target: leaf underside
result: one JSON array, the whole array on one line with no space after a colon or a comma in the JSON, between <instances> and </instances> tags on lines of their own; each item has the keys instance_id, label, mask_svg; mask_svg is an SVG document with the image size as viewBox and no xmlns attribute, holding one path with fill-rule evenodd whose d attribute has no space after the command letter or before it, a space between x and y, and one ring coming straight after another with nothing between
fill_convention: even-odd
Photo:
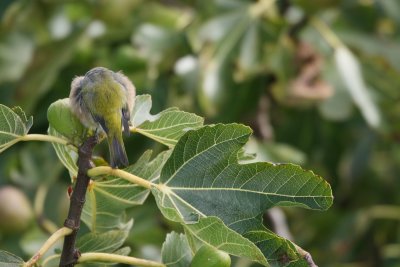
<instances>
[{"instance_id":1,"label":"leaf underside","mask_svg":"<svg viewBox=\"0 0 400 267\"><path fill-rule=\"evenodd\" d=\"M89 228L95 232L102 232L119 227L125 220L125 209L135 206L143 204L149 194L149 190L127 181L121 178L111 176L107 176L92 181L86 195L86 202L83 209L82 219ZM154 159L151 159L152 151L146 151L136 163L123 170L153 182L157 182L162 168L170 154L170 150L159 153Z\"/></svg>"},{"instance_id":2,"label":"leaf underside","mask_svg":"<svg viewBox=\"0 0 400 267\"><path fill-rule=\"evenodd\" d=\"M177 108L169 108L155 115L150 115L150 110L152 105L151 96L149 95L138 95L135 99L135 104L134 109L131 115L131 122L133 126L130 130L137 132L169 147L173 147L177 142L181 136L189 130L198 128L203 125L204 119L195 114L182 111Z\"/></svg>"},{"instance_id":3,"label":"leaf underside","mask_svg":"<svg viewBox=\"0 0 400 267\"><path fill-rule=\"evenodd\" d=\"M33 122L33 118L31 117L28 119L23 111L20 107L15 107L11 109L4 105L0 104L0 153L19 141L21 137L27 134Z\"/></svg>"},{"instance_id":4,"label":"leaf underside","mask_svg":"<svg viewBox=\"0 0 400 267\"><path fill-rule=\"evenodd\" d=\"M176 233L177 232L172 232L167 234L166 241L163 243L161 252L162 256L162 262L168 267L189 267L192 259L192 252L189 245L188 241L185 235Z\"/></svg>"}]
</instances>

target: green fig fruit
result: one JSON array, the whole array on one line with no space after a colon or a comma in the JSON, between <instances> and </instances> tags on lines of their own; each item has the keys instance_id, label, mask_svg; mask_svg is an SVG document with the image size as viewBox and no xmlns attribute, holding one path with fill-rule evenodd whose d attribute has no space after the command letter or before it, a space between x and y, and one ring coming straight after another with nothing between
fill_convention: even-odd
<instances>
[{"instance_id":1,"label":"green fig fruit","mask_svg":"<svg viewBox=\"0 0 400 267\"><path fill-rule=\"evenodd\" d=\"M230 267L231 263L231 259L229 255L225 252L218 250L213 247L207 245L203 245L196 253L192 260L191 267Z\"/></svg>"}]
</instances>

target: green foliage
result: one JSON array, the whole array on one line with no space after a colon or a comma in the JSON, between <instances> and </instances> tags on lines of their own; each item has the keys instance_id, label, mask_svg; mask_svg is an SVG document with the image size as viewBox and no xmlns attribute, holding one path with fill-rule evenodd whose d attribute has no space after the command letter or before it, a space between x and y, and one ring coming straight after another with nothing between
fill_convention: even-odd
<instances>
[{"instance_id":1,"label":"green foliage","mask_svg":"<svg viewBox=\"0 0 400 267\"><path fill-rule=\"evenodd\" d=\"M284 264L301 260L291 242L277 236L263 226L261 216L265 210L274 206L295 206L326 210L332 203L332 197L329 185L319 177L296 166L288 164L276 165L268 163L260 163L238 164L239 156L243 158L245 154L243 148L251 133L250 128L237 124L207 126L190 130L190 126L199 127L197 123L203 123L200 117L174 109L170 109L152 118L148 111L152 101L149 96L142 97L138 96L137 109L133 111L133 121L137 123L136 129L148 121L147 127L143 127L143 132L152 129L160 129L151 135L154 139L164 144L166 139L153 137L170 136L170 140L178 140L172 151L161 152L151 161L151 151L146 151L136 163L128 167L124 171L146 180L153 185L152 192L161 211L167 219L181 223L192 242L196 241L237 256L246 258L268 266L268 261ZM106 176L98 178L90 183L87 193L87 202L83 209L82 219L92 231L79 239L77 244L83 252L104 252L113 253L122 246L132 226L132 221L125 223L125 210L133 206L143 204L149 193L149 189L142 188L137 184L132 184L121 177ZM82 137L85 131L66 105L67 101L61 100L50 106L48 116L51 125L49 131L54 136L59 135L58 131L71 142ZM58 156L72 174L76 173L76 165L71 156L71 150L63 149L60 143L55 148ZM65 121L75 122L76 132L63 125ZM178 251L183 258L188 253L183 245ZM168 261L178 252L164 254ZM179 241L167 240L166 250L170 244ZM25 116L22 110L18 109L20 116ZM124 249L122 253L130 253ZM11 115L18 116L11 111ZM65 143L64 147L71 146Z\"/></svg>"},{"instance_id":2,"label":"green foliage","mask_svg":"<svg viewBox=\"0 0 400 267\"><path fill-rule=\"evenodd\" d=\"M78 170L76 163L78 155L77 154L77 150L75 146L67 146L56 143L52 143L53 146L59 159L63 165L67 168L70 173L71 177L76 177ZM50 125L48 132L49 135L61 138L64 136L59 133Z\"/></svg>"},{"instance_id":3,"label":"green foliage","mask_svg":"<svg viewBox=\"0 0 400 267\"><path fill-rule=\"evenodd\" d=\"M24 262L21 258L6 251L0 250L0 266L15 267L20 267Z\"/></svg>"},{"instance_id":4,"label":"green foliage","mask_svg":"<svg viewBox=\"0 0 400 267\"><path fill-rule=\"evenodd\" d=\"M265 210L274 206L296 206L314 209L326 210L332 203L333 199L330 187L323 179L294 165L287 164L279 165L274 165L267 163L237 164L237 157L238 151L248 140L251 130L241 125L232 124L226 125L206 126L198 130L189 132L180 139L173 152L163 168L160 177L160 186L152 190L158 204L166 217L172 220L190 225L185 227L192 228L200 218L210 216L217 216L223 221L218 232L227 226L257 244L267 259L278 259L286 253L286 258L294 261L298 257L294 251L291 244L268 231L264 233L261 218ZM234 243L233 241L215 240L213 245L222 250L228 249L223 246L223 242ZM229 248L228 252L237 255ZM257 259L252 255L249 259Z\"/></svg>"},{"instance_id":5,"label":"green foliage","mask_svg":"<svg viewBox=\"0 0 400 267\"><path fill-rule=\"evenodd\" d=\"M33 117L27 118L24 112L18 107L11 109L5 106L0 104L0 152L2 152L11 146L20 141L22 137L26 135L31 127L33 122Z\"/></svg>"},{"instance_id":6,"label":"green foliage","mask_svg":"<svg viewBox=\"0 0 400 267\"><path fill-rule=\"evenodd\" d=\"M131 116L132 127L132 131L137 132L146 136L169 147L173 147L182 135L187 131L191 129L195 129L202 126L204 119L192 113L183 112L176 108L170 108L163 111L156 115L151 115L150 111L152 104L150 95L140 95L136 97L135 102L134 109Z\"/></svg>"},{"instance_id":7,"label":"green foliage","mask_svg":"<svg viewBox=\"0 0 400 267\"><path fill-rule=\"evenodd\" d=\"M231 265L231 260L229 255L221 251L215 249L211 247L205 245L200 248L196 253L193 259L191 266L194 267L208 266L209 267L230 267Z\"/></svg>"},{"instance_id":8,"label":"green foliage","mask_svg":"<svg viewBox=\"0 0 400 267\"><path fill-rule=\"evenodd\" d=\"M133 220L131 220L124 225L121 225L120 229L116 230L112 230L100 233L97 233L93 231L82 236L78 239L77 243L77 247L79 247L81 253L90 252L102 252L113 253L122 247L131 229L133 224Z\"/></svg>"},{"instance_id":9,"label":"green foliage","mask_svg":"<svg viewBox=\"0 0 400 267\"><path fill-rule=\"evenodd\" d=\"M192 259L192 252L189 245L187 238L183 234L179 234L175 232L170 232L172 233L167 234L166 239L162 246L162 262L166 264L166 266L171 267L183 267L190 266Z\"/></svg>"},{"instance_id":10,"label":"green foliage","mask_svg":"<svg viewBox=\"0 0 400 267\"><path fill-rule=\"evenodd\" d=\"M397 266L400 258L398 227L400 148L398 144L400 125L400 79L399 4L397 0L374 1L235 0L195 1L34 1L16 0L3 2L0 14L0 187L11 184L20 188L34 205L34 215L39 223L18 234L0 236L0 248L27 257L37 250L55 226L61 226L65 218L66 188L77 175L77 146L83 136L65 122L75 117L53 117L46 120L46 114L52 103L68 96L72 79L95 66L103 66L116 71L122 70L135 84L138 95L132 119L131 136L124 139L131 165L125 170L155 184L150 191L116 177L103 175L94 179L87 194L81 231L92 238L111 232L123 237L124 226L134 217L135 223L122 245L112 253L147 258L161 258L161 237L172 231L185 231L185 235L171 234L169 242L182 244L182 251L174 250L168 264L182 252L186 261L177 261L184 266L189 260L186 239L193 254L205 243L214 247L223 246L232 256L232 267L259 267L251 258L263 264L285 265L288 258L297 260L300 256L294 242L309 251L318 266L361 265ZM237 125L245 135L229 142L234 147L221 144L221 154L214 150L215 161L205 161L207 176L198 177L199 165L182 168L187 173L168 182L167 168L173 170L173 158L180 164L187 161L184 156L207 146L207 142L194 142L195 133L209 132L202 137L210 142L216 129L233 125L204 126L200 116L204 116L207 124L239 122L252 127L254 134L246 145L248 128ZM260 185L254 194L231 190L235 171L267 181L275 172L281 172L265 190ZM208 183L202 195L193 190L192 178L201 181L217 177L218 170L222 172L217 180L227 186L218 196ZM5 151L19 141L38 140L32 133L48 133L56 153L46 144L19 144ZM323 213L309 209L327 209L332 200L327 184L318 176L297 166L282 163L293 163L314 171L328 180L335 196L335 205ZM107 164L100 156L108 154L105 145L96 146L94 162L97 166ZM247 223L233 223L240 217L233 207L244 207ZM215 234L214 229L226 234L235 245L227 246L222 237ZM286 197L271 196L282 182ZM180 146L190 136L195 147ZM303 260L290 262L290 266L308 266ZM269 209L273 206L284 215L282 219ZM20 108L8 109L16 105L35 118L35 124ZM151 190L164 216L158 213ZM218 169L226 161L230 162L226 170ZM209 204L209 197L217 200L215 207ZM315 192L307 191L320 180ZM187 207L187 202L206 216ZM299 174L285 182L291 172ZM163 195L167 206L159 205ZM229 203L219 201L228 195ZM248 201L261 204L255 208ZM289 208L297 205L308 209ZM62 172L62 164L70 173ZM238 244L247 248L242 252Z\"/></svg>"},{"instance_id":11,"label":"green foliage","mask_svg":"<svg viewBox=\"0 0 400 267\"><path fill-rule=\"evenodd\" d=\"M116 228L120 228L121 224L124 224L125 217L125 210L132 207L143 204L149 194L149 190L127 181L120 177L102 177L91 182L86 197L87 201L84 207L82 219L92 232L101 232ZM162 168L170 153L169 151L159 153L155 158L151 160L152 151L146 151L136 163L126 168L125 171L136 175L152 182L157 181Z\"/></svg>"},{"instance_id":12,"label":"green foliage","mask_svg":"<svg viewBox=\"0 0 400 267\"><path fill-rule=\"evenodd\" d=\"M66 99L61 99L51 104L48 109L47 114L47 118L49 122L50 128L52 128L61 135L71 141L74 145L78 146L82 143L85 138L87 130L86 129L79 120L72 112L69 102L69 98L64 98Z\"/></svg>"}]
</instances>

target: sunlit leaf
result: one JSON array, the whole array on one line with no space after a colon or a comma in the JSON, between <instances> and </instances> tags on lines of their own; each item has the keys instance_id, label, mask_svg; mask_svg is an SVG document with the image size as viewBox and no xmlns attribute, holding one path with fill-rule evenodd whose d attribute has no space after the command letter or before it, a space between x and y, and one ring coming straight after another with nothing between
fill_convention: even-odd
<instances>
[{"instance_id":1,"label":"sunlit leaf","mask_svg":"<svg viewBox=\"0 0 400 267\"><path fill-rule=\"evenodd\" d=\"M240 68L247 72L253 71L255 67L257 67L258 60L260 59L259 51L260 47L260 44L258 30L259 25L256 23L252 23L249 27L242 40L240 50L239 59L238 61Z\"/></svg>"},{"instance_id":2,"label":"sunlit leaf","mask_svg":"<svg viewBox=\"0 0 400 267\"><path fill-rule=\"evenodd\" d=\"M4 105L0 104L0 153L2 152L14 144L20 141L22 137L26 135L32 125L33 117L27 118L24 112L18 107L11 109Z\"/></svg>"},{"instance_id":3,"label":"sunlit leaf","mask_svg":"<svg viewBox=\"0 0 400 267\"><path fill-rule=\"evenodd\" d=\"M352 114L353 108L354 110L354 105L349 92L346 88L341 78L337 69L331 61L328 65L327 63L323 74L325 80L335 88L333 95L321 103L319 105L319 109L322 115L326 118L332 120L344 120L349 118Z\"/></svg>"},{"instance_id":4,"label":"sunlit leaf","mask_svg":"<svg viewBox=\"0 0 400 267\"><path fill-rule=\"evenodd\" d=\"M133 219L124 225L121 225L120 229L116 229L112 230L102 233L95 233L91 232L80 237L77 241L77 247L81 253L90 253L94 252L101 253L109 253L126 256L130 253L131 250L130 247L121 247L124 243L128 236L133 224ZM95 262L85 263L84 266L102 266L115 265L115 263L109 262L93 261Z\"/></svg>"},{"instance_id":5,"label":"sunlit leaf","mask_svg":"<svg viewBox=\"0 0 400 267\"><path fill-rule=\"evenodd\" d=\"M0 82L10 81L14 81L19 79L23 74L32 57L34 49L34 44L32 39L28 37L28 34L25 35L17 32L12 33L1 38L0 51Z\"/></svg>"},{"instance_id":6,"label":"sunlit leaf","mask_svg":"<svg viewBox=\"0 0 400 267\"><path fill-rule=\"evenodd\" d=\"M364 81L360 67L359 63L352 53L345 47L340 47L335 50L335 58L338 71L342 78L344 83L347 87L352 97L354 102L358 107L369 125L374 128L378 128L381 123L380 111L377 106L374 102L372 98L371 94Z\"/></svg>"},{"instance_id":7,"label":"sunlit leaf","mask_svg":"<svg viewBox=\"0 0 400 267\"><path fill-rule=\"evenodd\" d=\"M23 123L24 123L27 130L28 132L31 127L32 127L33 123L33 117L31 116L28 118L27 119L25 112L20 108L22 107L17 106L15 107L13 107L12 110L14 112L18 115Z\"/></svg>"},{"instance_id":8,"label":"sunlit leaf","mask_svg":"<svg viewBox=\"0 0 400 267\"><path fill-rule=\"evenodd\" d=\"M135 45L139 50L148 60L150 62L154 64L158 64L164 57L168 56L168 52L174 52L173 49L180 42L179 33L175 31L162 26L150 23L142 23L135 31L132 40Z\"/></svg>"},{"instance_id":9,"label":"sunlit leaf","mask_svg":"<svg viewBox=\"0 0 400 267\"><path fill-rule=\"evenodd\" d=\"M185 112L175 108L170 108L161 112L156 115L151 115L150 111L152 104L150 95L140 95L136 96L134 109L131 116L132 127L131 131L137 132L146 136L154 140L170 147L174 146L181 136L189 130L198 128L203 125L204 119L192 113Z\"/></svg>"},{"instance_id":10,"label":"sunlit leaf","mask_svg":"<svg viewBox=\"0 0 400 267\"><path fill-rule=\"evenodd\" d=\"M254 153L254 158L249 158L248 162L249 161L256 162L264 161L281 163L285 163L304 164L306 161L306 155L301 151L287 144L275 142L263 142L255 138L250 138L249 142L245 145L246 151ZM239 156L239 163L241 161Z\"/></svg>"},{"instance_id":11,"label":"sunlit leaf","mask_svg":"<svg viewBox=\"0 0 400 267\"><path fill-rule=\"evenodd\" d=\"M172 232L167 235L166 240L163 244L162 249L162 262L169 267L186 267L190 265L192 258L192 252L189 245L188 241L185 235L176 233L177 232Z\"/></svg>"},{"instance_id":12,"label":"sunlit leaf","mask_svg":"<svg viewBox=\"0 0 400 267\"><path fill-rule=\"evenodd\" d=\"M97 252L112 253L121 247L124 243L131 229L133 224L133 220L130 220L129 222L119 228L121 229L116 229L101 233L97 233L91 232L84 235L79 238L77 242L77 246L82 253L87 252Z\"/></svg>"},{"instance_id":13,"label":"sunlit leaf","mask_svg":"<svg viewBox=\"0 0 400 267\"><path fill-rule=\"evenodd\" d=\"M383 57L386 61L392 65L393 69L400 71L400 55L398 52L400 48L400 44L397 41L383 40L381 38L365 34L362 34L358 32L351 31L349 32L340 32L340 38L344 40L347 45L353 47L359 51L361 51L367 55L377 55ZM392 0L384 1L381 3L388 3ZM397 6L400 7L400 5Z\"/></svg>"},{"instance_id":14,"label":"sunlit leaf","mask_svg":"<svg viewBox=\"0 0 400 267\"><path fill-rule=\"evenodd\" d=\"M231 33L232 33L231 29L238 26L238 22L246 16L246 13L242 13L243 9L241 6L240 9L235 9L230 12L216 17L211 19L205 23L201 28L198 35L201 42L216 42L221 41L225 37Z\"/></svg>"},{"instance_id":15,"label":"sunlit leaf","mask_svg":"<svg viewBox=\"0 0 400 267\"><path fill-rule=\"evenodd\" d=\"M78 168L76 164L78 157L77 148L71 145L63 145L58 143L52 142L52 144L61 163L67 168L69 172L71 177L75 176L76 177L77 176ZM48 134L52 136L55 136L61 138L65 138L64 136L59 133L53 128L50 126L48 130Z\"/></svg>"},{"instance_id":16,"label":"sunlit leaf","mask_svg":"<svg viewBox=\"0 0 400 267\"><path fill-rule=\"evenodd\" d=\"M3 267L20 267L24 262L21 258L13 254L3 250L0 250L0 266Z\"/></svg>"},{"instance_id":17,"label":"sunlit leaf","mask_svg":"<svg viewBox=\"0 0 400 267\"><path fill-rule=\"evenodd\" d=\"M153 191L159 206L163 210L166 217L176 221L180 220L190 225L198 222L200 218L215 216L221 219L226 226L243 235L252 231L264 231L266 236L266 230L262 225L262 216L266 209L276 206L295 206L312 209L325 210L331 206L333 199L329 184L320 177L310 171L306 171L295 165L289 164L272 164L265 162L260 162L245 164L238 164L238 153L247 141L251 133L251 128L236 124L203 127L198 130L188 132L179 141L170 157L163 168L160 177L160 183ZM267 233L274 238L263 239L267 244L262 246L264 255L269 259L281 259L283 250L288 258L296 259L291 243L280 238L272 233ZM251 234L255 244L260 245L259 240L260 234L255 237Z\"/></svg>"},{"instance_id":18,"label":"sunlit leaf","mask_svg":"<svg viewBox=\"0 0 400 267\"><path fill-rule=\"evenodd\" d=\"M103 232L120 226L124 222L125 210L130 207L143 204L149 194L149 190L127 181L121 178L108 176L94 180L90 183L88 191L86 195L86 201L82 215L82 219L91 230L95 232ZM152 151L146 151L136 163L124 170L147 180L154 182L158 180L161 169L170 155L170 151L160 152L155 158L151 160Z\"/></svg>"}]
</instances>

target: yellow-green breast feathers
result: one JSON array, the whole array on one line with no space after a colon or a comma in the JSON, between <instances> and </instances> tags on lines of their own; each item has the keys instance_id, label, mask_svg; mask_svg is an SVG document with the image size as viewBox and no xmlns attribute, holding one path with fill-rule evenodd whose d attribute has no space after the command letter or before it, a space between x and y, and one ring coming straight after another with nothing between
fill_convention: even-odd
<instances>
[{"instance_id":1,"label":"yellow-green breast feathers","mask_svg":"<svg viewBox=\"0 0 400 267\"><path fill-rule=\"evenodd\" d=\"M106 132L110 151L110 162L112 167L118 167L127 166L128 162L122 138L122 128L125 133L129 133L130 114L133 108L135 93L135 87L126 76L118 72L116 73L103 67L97 67L87 72L85 76L76 77L71 84L70 101L73 112L78 116L82 123L88 127Z\"/></svg>"}]
</instances>

